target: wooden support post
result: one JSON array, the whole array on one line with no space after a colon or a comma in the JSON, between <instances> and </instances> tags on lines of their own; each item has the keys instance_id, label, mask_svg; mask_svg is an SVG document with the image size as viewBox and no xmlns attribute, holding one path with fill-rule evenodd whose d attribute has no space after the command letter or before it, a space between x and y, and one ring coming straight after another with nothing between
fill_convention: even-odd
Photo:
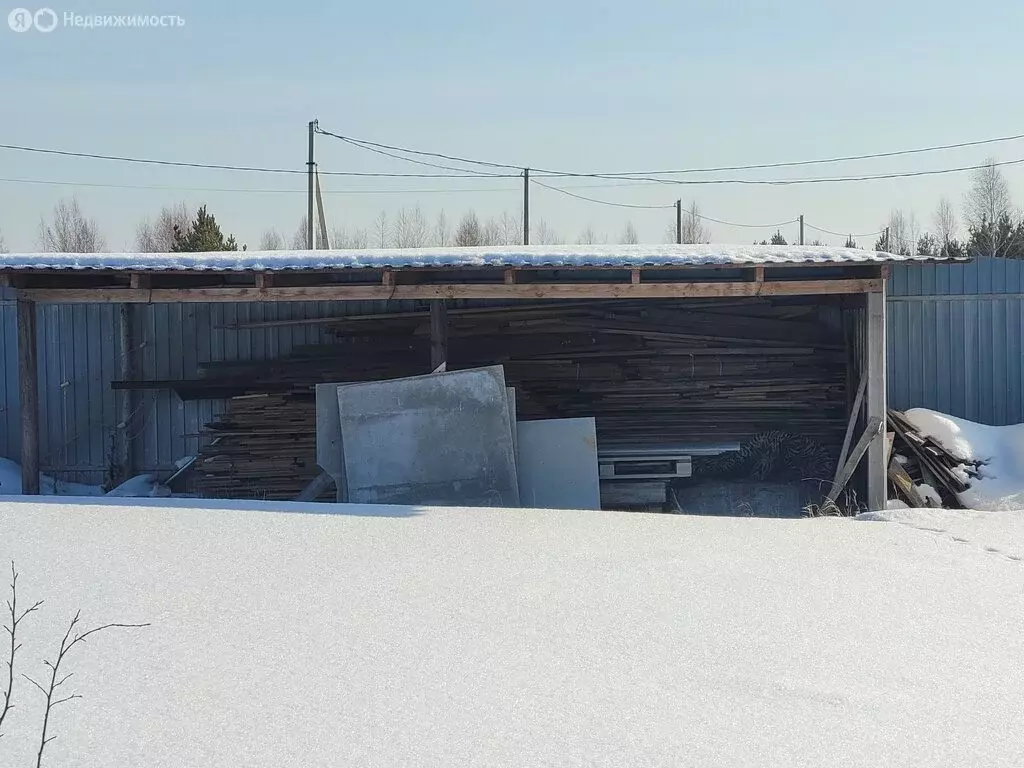
<instances>
[{"instance_id":1,"label":"wooden support post","mask_svg":"<svg viewBox=\"0 0 1024 768\"><path fill-rule=\"evenodd\" d=\"M133 453L131 444L134 390L126 389L117 393L119 398L118 441L118 463L121 474L120 482L133 477ZM133 305L121 303L119 307L119 322L120 358L119 372L121 381L131 381L134 377L132 358L134 344L132 335L134 309Z\"/></svg>"},{"instance_id":2,"label":"wooden support post","mask_svg":"<svg viewBox=\"0 0 1024 768\"><path fill-rule=\"evenodd\" d=\"M634 267L631 271L631 284L636 285L640 284L641 280L641 274L640 269Z\"/></svg>"},{"instance_id":3,"label":"wooden support post","mask_svg":"<svg viewBox=\"0 0 1024 768\"><path fill-rule=\"evenodd\" d=\"M884 281L881 291L867 294L865 361L868 379L866 395L868 421L878 420L883 427L873 436L868 451L867 479L868 483L868 506L871 511L885 510L887 497L887 472L885 428L887 417L886 384L886 297Z\"/></svg>"},{"instance_id":4,"label":"wooden support post","mask_svg":"<svg viewBox=\"0 0 1024 768\"><path fill-rule=\"evenodd\" d=\"M431 300L430 305L430 329L431 351L431 369L436 371L441 366L447 364L448 329L446 304L445 300Z\"/></svg>"},{"instance_id":5,"label":"wooden support post","mask_svg":"<svg viewBox=\"0 0 1024 768\"><path fill-rule=\"evenodd\" d=\"M382 285L386 288L393 288L395 285L395 279L393 271L389 269L384 269L382 276Z\"/></svg>"},{"instance_id":6,"label":"wooden support post","mask_svg":"<svg viewBox=\"0 0 1024 768\"><path fill-rule=\"evenodd\" d=\"M22 493L26 495L36 495L40 493L38 379L37 356L36 303L19 298L17 306L19 380L21 436L21 448L20 455L22 479Z\"/></svg>"},{"instance_id":7,"label":"wooden support post","mask_svg":"<svg viewBox=\"0 0 1024 768\"><path fill-rule=\"evenodd\" d=\"M506 268L503 273L503 281L505 285L511 285L515 284L516 280L515 270L511 268Z\"/></svg>"}]
</instances>

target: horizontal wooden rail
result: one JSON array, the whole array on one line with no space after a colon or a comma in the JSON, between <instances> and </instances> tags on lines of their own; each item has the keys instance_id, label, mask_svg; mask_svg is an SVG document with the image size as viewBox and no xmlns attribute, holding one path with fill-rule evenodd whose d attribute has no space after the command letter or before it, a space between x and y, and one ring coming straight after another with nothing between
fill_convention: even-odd
<instances>
[{"instance_id":1,"label":"horizontal wooden rail","mask_svg":"<svg viewBox=\"0 0 1024 768\"><path fill-rule=\"evenodd\" d=\"M55 288L21 289L19 293L23 298L42 303L186 303L233 302L447 299L489 299L506 300L599 298L608 299L707 298L871 293L882 291L882 279L838 279L829 280L743 282L589 283L471 284L356 285L340 284L300 287L268 287L164 288L143 289L131 288Z\"/></svg>"}]
</instances>

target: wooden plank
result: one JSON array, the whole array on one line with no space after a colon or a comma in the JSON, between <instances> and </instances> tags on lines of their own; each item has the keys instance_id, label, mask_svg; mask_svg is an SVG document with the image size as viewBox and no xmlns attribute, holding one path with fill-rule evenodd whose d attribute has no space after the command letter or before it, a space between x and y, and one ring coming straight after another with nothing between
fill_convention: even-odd
<instances>
[{"instance_id":1,"label":"wooden plank","mask_svg":"<svg viewBox=\"0 0 1024 768\"><path fill-rule=\"evenodd\" d=\"M503 275L503 280L504 284L509 285L515 284L516 280L515 270L511 268L505 268Z\"/></svg>"},{"instance_id":2,"label":"wooden plank","mask_svg":"<svg viewBox=\"0 0 1024 768\"><path fill-rule=\"evenodd\" d=\"M876 295L883 290L884 282L877 279L847 279L839 280L779 281L760 284L752 282L583 283L489 284L450 284L378 285L344 284L301 287L273 287L262 290L252 287L185 288L159 288L148 290L125 288L58 288L22 289L19 294L27 300L42 303L147 303L283 301L303 301L473 299L516 300L543 299L632 299L826 295L865 293Z\"/></svg>"},{"instance_id":3,"label":"wooden plank","mask_svg":"<svg viewBox=\"0 0 1024 768\"><path fill-rule=\"evenodd\" d=\"M263 291L273 286L273 274L265 272L255 273L255 286L258 290Z\"/></svg>"},{"instance_id":4,"label":"wooden plank","mask_svg":"<svg viewBox=\"0 0 1024 768\"><path fill-rule=\"evenodd\" d=\"M641 274L640 269L633 268L635 269L631 269L631 284L635 285L639 285L641 281Z\"/></svg>"},{"instance_id":5,"label":"wooden plank","mask_svg":"<svg viewBox=\"0 0 1024 768\"><path fill-rule=\"evenodd\" d=\"M130 273L129 280L130 288L135 289L148 289L151 285L151 274Z\"/></svg>"},{"instance_id":6,"label":"wooden plank","mask_svg":"<svg viewBox=\"0 0 1024 768\"><path fill-rule=\"evenodd\" d=\"M388 269L384 269L382 276L382 284L385 288L389 290L393 288L395 284L395 279L393 270Z\"/></svg>"},{"instance_id":7,"label":"wooden plank","mask_svg":"<svg viewBox=\"0 0 1024 768\"><path fill-rule=\"evenodd\" d=\"M852 440L852 436L860 411L868 380L866 375L862 374L854 402L849 417L842 447L836 469L836 480L846 461L849 448Z\"/></svg>"},{"instance_id":8,"label":"wooden plank","mask_svg":"<svg viewBox=\"0 0 1024 768\"><path fill-rule=\"evenodd\" d=\"M893 458L890 462L888 472L888 478L893 484L904 496L913 508L922 508L926 506L925 502L917 490L913 480L902 466Z\"/></svg>"},{"instance_id":9,"label":"wooden plank","mask_svg":"<svg viewBox=\"0 0 1024 768\"><path fill-rule=\"evenodd\" d=\"M446 302L442 300L432 300L430 304L430 335L431 357L431 370L437 370L441 366L446 364L448 359L448 327Z\"/></svg>"},{"instance_id":10,"label":"wooden plank","mask_svg":"<svg viewBox=\"0 0 1024 768\"><path fill-rule=\"evenodd\" d=\"M867 294L865 360L868 382L866 393L867 415L870 423L877 419L880 424L886 422L887 416L886 387L886 339L885 284L882 280L880 291ZM870 511L883 511L886 507L888 461L886 461L885 430L881 430L872 438L868 453L868 497L867 501Z\"/></svg>"},{"instance_id":11,"label":"wooden plank","mask_svg":"<svg viewBox=\"0 0 1024 768\"><path fill-rule=\"evenodd\" d=\"M764 265L760 265L755 268L755 283L764 283L765 269Z\"/></svg>"},{"instance_id":12,"label":"wooden plank","mask_svg":"<svg viewBox=\"0 0 1024 768\"><path fill-rule=\"evenodd\" d=\"M21 444L20 456L22 479L22 493L26 495L38 495L40 491L39 456L39 425L36 306L33 302L18 298L17 306L18 366L20 402Z\"/></svg>"},{"instance_id":13,"label":"wooden plank","mask_svg":"<svg viewBox=\"0 0 1024 768\"><path fill-rule=\"evenodd\" d=\"M870 417L866 428L858 441L845 465L837 477L826 497L828 501L834 502L839 493L844 489L864 454L879 435L884 435L881 420L876 417Z\"/></svg>"}]
</instances>

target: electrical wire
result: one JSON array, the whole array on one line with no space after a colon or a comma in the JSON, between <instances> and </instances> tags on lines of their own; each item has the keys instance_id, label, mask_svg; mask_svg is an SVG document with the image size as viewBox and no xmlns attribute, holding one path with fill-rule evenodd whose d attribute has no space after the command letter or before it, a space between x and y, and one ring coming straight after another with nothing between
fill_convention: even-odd
<instances>
[{"instance_id":1,"label":"electrical wire","mask_svg":"<svg viewBox=\"0 0 1024 768\"><path fill-rule=\"evenodd\" d=\"M793 219L781 222L770 224L747 224L728 221L715 218L701 214L697 214L697 218L732 227L760 229L777 229L792 224L798 223L799 219Z\"/></svg>"},{"instance_id":2,"label":"electrical wire","mask_svg":"<svg viewBox=\"0 0 1024 768\"><path fill-rule=\"evenodd\" d=\"M634 204L615 202L598 199L574 193L567 190L545 184L532 178L529 180L538 186L578 199L599 204L616 207L636 209L663 209L674 208L675 204L661 205L652 205Z\"/></svg>"},{"instance_id":3,"label":"electrical wire","mask_svg":"<svg viewBox=\"0 0 1024 768\"><path fill-rule=\"evenodd\" d=\"M229 193L308 194L306 189L237 188L184 187L155 185L137 185L15 178L0 178L0 183L14 183L77 187L194 192ZM438 188L430 189L369 189L323 190L324 195L394 194L468 193L491 192L520 192L520 188L503 187L505 188L473 188L451 189Z\"/></svg>"},{"instance_id":4,"label":"electrical wire","mask_svg":"<svg viewBox=\"0 0 1024 768\"><path fill-rule=\"evenodd\" d=\"M508 178L519 176L521 174L503 174L467 169L424 161L406 157L381 149L370 146L356 140L331 134L325 134L339 139L351 145L388 157L423 166L459 172L466 175L474 175L487 177Z\"/></svg>"},{"instance_id":5,"label":"electrical wire","mask_svg":"<svg viewBox=\"0 0 1024 768\"><path fill-rule=\"evenodd\" d=\"M844 233L834 231L822 228L805 221L805 227L820 232L840 237L851 237L855 238L862 237L868 237L881 234L885 229L872 232L856 234Z\"/></svg>"},{"instance_id":6,"label":"electrical wire","mask_svg":"<svg viewBox=\"0 0 1024 768\"><path fill-rule=\"evenodd\" d=\"M593 173L576 173L487 161L435 152L430 152L349 137L318 128L317 132L366 149L373 148L442 159L494 168L517 170L528 167L534 172L543 176L558 177L619 178L631 180L673 184L727 184L731 183L777 185L808 183L828 183L910 177L973 170L990 164L923 171L843 177L834 177L769 180L735 179L687 180L654 178L658 174L663 175L761 169L831 163L914 154L1024 139L1024 134L958 143L886 152L810 160L690 169L637 172ZM1014 161L1005 161L994 165L1008 165L1024 162L1022 158ZM416 162L409 158L404 158L410 162Z\"/></svg>"},{"instance_id":7,"label":"electrical wire","mask_svg":"<svg viewBox=\"0 0 1024 768\"><path fill-rule=\"evenodd\" d=\"M80 152L7 144L0 144L0 149L52 155L162 166L217 170L279 174L289 174L306 175L309 171L296 169L199 163L153 159ZM319 171L321 176L385 178L478 178L484 176L490 176L502 178L516 178L518 174L500 175L466 171L456 174L398 173L333 171Z\"/></svg>"}]
</instances>

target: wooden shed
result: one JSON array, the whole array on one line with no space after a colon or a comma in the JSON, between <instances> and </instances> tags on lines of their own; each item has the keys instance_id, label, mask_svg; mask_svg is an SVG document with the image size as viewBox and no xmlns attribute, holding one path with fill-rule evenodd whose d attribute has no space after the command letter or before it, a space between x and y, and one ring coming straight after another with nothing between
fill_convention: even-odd
<instances>
[{"instance_id":1,"label":"wooden shed","mask_svg":"<svg viewBox=\"0 0 1024 768\"><path fill-rule=\"evenodd\" d=\"M125 389L163 386L200 396L227 396L275 386L306 386L340 377L373 378L427 371L444 361L452 368L501 362L523 394L525 417L594 415L600 442L637 447L669 440L744 440L770 429L805 434L848 456L865 430L867 505L876 510L886 505L885 412L885 283L888 263L927 260L852 249L810 246L618 245L614 246L530 246L385 250L128 254L0 254L0 285L13 289L17 299L22 470L25 491L38 493L39 463L36 304L104 303L122 305L121 348L130 349L132 306L155 303L381 301L382 312L332 319L344 344L327 361L277 366L277 376L263 375L267 362L243 366L215 381L133 382L129 364L117 385Z\"/></svg>"}]
</instances>

